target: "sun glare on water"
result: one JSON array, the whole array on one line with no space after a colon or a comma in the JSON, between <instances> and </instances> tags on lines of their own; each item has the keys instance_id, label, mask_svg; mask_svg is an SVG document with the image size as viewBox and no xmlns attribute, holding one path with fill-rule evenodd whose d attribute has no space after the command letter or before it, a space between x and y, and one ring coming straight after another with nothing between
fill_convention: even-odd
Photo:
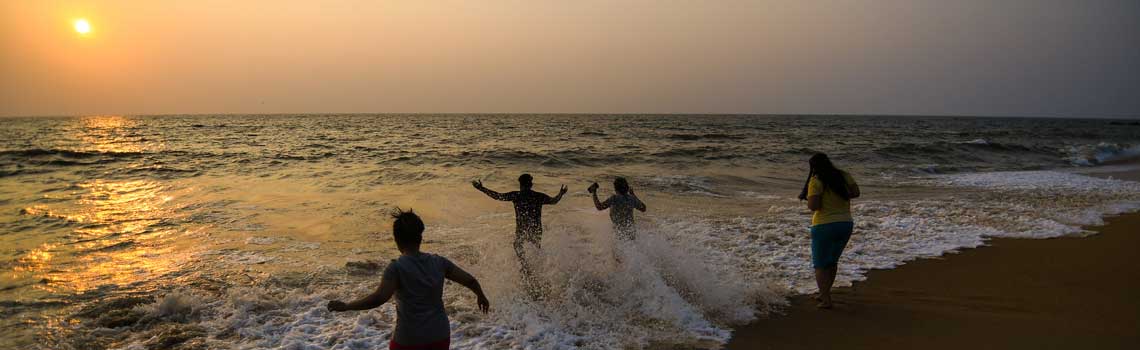
<instances>
[{"instance_id":1,"label":"sun glare on water","mask_svg":"<svg viewBox=\"0 0 1140 350\"><path fill-rule=\"evenodd\" d=\"M90 23L85 19L79 19L74 21L74 28L76 32L82 35L88 34L91 30Z\"/></svg>"}]
</instances>

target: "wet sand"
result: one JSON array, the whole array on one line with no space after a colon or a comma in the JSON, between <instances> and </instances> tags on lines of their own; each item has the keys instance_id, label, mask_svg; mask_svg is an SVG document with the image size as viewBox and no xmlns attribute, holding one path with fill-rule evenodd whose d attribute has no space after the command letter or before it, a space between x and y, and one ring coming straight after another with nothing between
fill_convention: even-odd
<instances>
[{"instance_id":1,"label":"wet sand","mask_svg":"<svg viewBox=\"0 0 1140 350\"><path fill-rule=\"evenodd\" d=\"M1140 243L1140 212L1107 219L1105 226L1092 228L1097 234L1090 237L1069 237L1043 240L1021 239L993 239L988 246L932 259L914 261L895 269L870 272L866 281L832 291L837 306L831 310L818 310L809 296L794 297L785 312L736 329L727 349L992 349L1134 349L1140 346L1140 264L1137 260ZM1140 171L1124 174L1097 174L1138 181Z\"/></svg>"}]
</instances>

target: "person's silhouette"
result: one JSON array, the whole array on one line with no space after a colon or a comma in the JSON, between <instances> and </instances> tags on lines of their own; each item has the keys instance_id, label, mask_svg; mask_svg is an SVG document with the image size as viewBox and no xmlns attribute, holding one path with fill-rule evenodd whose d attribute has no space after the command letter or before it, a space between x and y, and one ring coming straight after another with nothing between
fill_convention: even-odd
<instances>
[{"instance_id":1,"label":"person's silhouette","mask_svg":"<svg viewBox=\"0 0 1140 350\"><path fill-rule=\"evenodd\" d=\"M378 288L369 295L348 303L338 300L330 300L326 306L329 311L369 310L386 303L394 296L396 300L396 324L390 338L390 349L448 349L450 344L450 325L443 299L445 280L451 280L470 289L475 295L478 308L484 312L489 312L490 303L484 293L478 280L445 257L420 251L425 226L420 217L411 210L405 212L397 208L393 215L393 238L401 255L390 262L384 271Z\"/></svg>"},{"instance_id":2,"label":"person's silhouette","mask_svg":"<svg viewBox=\"0 0 1140 350\"><path fill-rule=\"evenodd\" d=\"M567 187L562 185L558 195L554 197L532 190L533 184L533 177L528 174L522 174L518 179L520 186L520 190L506 193L499 193L484 187L480 180L472 181L474 187L494 199L502 201L509 201L513 203L516 215L516 236L513 242L515 252L520 261L524 275L528 276L532 273L524 253L525 244L532 244L539 248L543 231L541 218L543 205L553 205L558 203L567 191Z\"/></svg>"},{"instance_id":3,"label":"person's silhouette","mask_svg":"<svg viewBox=\"0 0 1140 350\"><path fill-rule=\"evenodd\" d=\"M632 240L636 238L636 231L634 223L634 209L645 212L646 208L645 204L637 197L625 178L617 177L614 182L615 194L604 201L599 201L597 190L599 186L597 183L593 183L588 189L592 196L597 211L610 209L610 216L617 234L618 238L625 240Z\"/></svg>"},{"instance_id":4,"label":"person's silhouette","mask_svg":"<svg viewBox=\"0 0 1140 350\"><path fill-rule=\"evenodd\" d=\"M819 291L817 298L820 302L817 307L830 310L833 306L830 292L837 274L838 264L841 255L852 235L854 226L850 200L860 197L860 189L852 176L836 167L824 153L817 153L809 159L809 176L798 199L807 200L807 208L812 211L811 242L812 262Z\"/></svg>"}]
</instances>

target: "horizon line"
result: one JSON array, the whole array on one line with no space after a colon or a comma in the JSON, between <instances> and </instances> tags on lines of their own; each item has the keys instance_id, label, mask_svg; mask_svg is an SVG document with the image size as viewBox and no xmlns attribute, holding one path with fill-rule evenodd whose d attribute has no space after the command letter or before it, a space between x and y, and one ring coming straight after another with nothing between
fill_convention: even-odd
<instances>
[{"instance_id":1,"label":"horizon line","mask_svg":"<svg viewBox=\"0 0 1140 350\"><path fill-rule=\"evenodd\" d=\"M528 115L541 116L697 116L748 116L771 117L894 117L961 118L995 118L1018 119L1077 119L1100 120L1119 120L1140 119L1140 114L1128 116L1085 116L1081 117L1067 116L1021 115L976 115L954 114L859 114L829 113L691 113L678 112L658 113L636 113L632 112L614 113L559 112L273 112L269 113L158 113L152 114L116 113L34 115L0 115L0 118L68 118L98 116L157 117L200 116L300 116L304 115L323 116L376 115L418 115L422 116L439 115L507 116L524 116Z\"/></svg>"}]
</instances>

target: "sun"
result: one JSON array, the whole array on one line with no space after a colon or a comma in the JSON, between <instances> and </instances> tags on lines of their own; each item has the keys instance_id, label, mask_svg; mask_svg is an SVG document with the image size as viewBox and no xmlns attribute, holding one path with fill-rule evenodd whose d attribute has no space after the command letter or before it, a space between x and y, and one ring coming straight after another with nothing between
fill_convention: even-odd
<instances>
[{"instance_id":1,"label":"sun","mask_svg":"<svg viewBox=\"0 0 1140 350\"><path fill-rule=\"evenodd\" d=\"M77 19L74 23L74 28L76 32L82 35L88 34L91 30L90 23L85 19Z\"/></svg>"}]
</instances>

